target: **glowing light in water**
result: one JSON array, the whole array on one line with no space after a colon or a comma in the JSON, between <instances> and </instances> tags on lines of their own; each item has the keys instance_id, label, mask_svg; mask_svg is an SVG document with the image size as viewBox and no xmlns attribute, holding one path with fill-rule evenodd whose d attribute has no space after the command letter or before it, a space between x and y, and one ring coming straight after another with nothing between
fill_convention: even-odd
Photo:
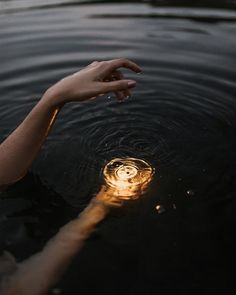
<instances>
[{"instance_id":1,"label":"glowing light in water","mask_svg":"<svg viewBox=\"0 0 236 295\"><path fill-rule=\"evenodd\" d=\"M105 167L103 171L104 179L107 186L111 195L122 200L136 199L146 191L148 185L152 179L154 173L154 169L145 161L140 159L132 158L115 158L108 163Z\"/></svg>"},{"instance_id":2,"label":"glowing light in water","mask_svg":"<svg viewBox=\"0 0 236 295\"><path fill-rule=\"evenodd\" d=\"M157 204L159 205L155 205L157 206L155 207L158 213L160 214L164 212L165 212L165 210L164 206Z\"/></svg>"},{"instance_id":3,"label":"glowing light in water","mask_svg":"<svg viewBox=\"0 0 236 295\"><path fill-rule=\"evenodd\" d=\"M109 207L122 205L124 199L136 199L144 192L154 173L154 169L149 164L142 160L130 158L124 159L114 159L106 165L103 171L106 185L103 185L99 192L90 202L83 212L75 219L71 221L61 228L59 232L46 244L42 251L21 262L17 266L14 259L9 256L5 269L2 268L5 275L4 282L0 284L0 294L19 294L19 285L21 294L35 295L36 294L46 294L49 289L57 283L71 260L81 248L86 240L94 230L95 226L105 218L109 211ZM60 294L62 289L54 288L52 294ZM14 267L9 274L9 264Z\"/></svg>"},{"instance_id":4,"label":"glowing light in water","mask_svg":"<svg viewBox=\"0 0 236 295\"><path fill-rule=\"evenodd\" d=\"M186 192L188 196L190 196L191 197L195 195L195 192L194 191L190 189L191 190L187 190L187 192Z\"/></svg>"}]
</instances>

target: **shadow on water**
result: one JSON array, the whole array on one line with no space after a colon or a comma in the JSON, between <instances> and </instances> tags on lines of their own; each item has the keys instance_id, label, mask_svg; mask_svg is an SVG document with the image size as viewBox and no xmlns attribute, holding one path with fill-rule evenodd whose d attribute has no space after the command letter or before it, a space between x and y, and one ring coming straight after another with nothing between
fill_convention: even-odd
<instances>
[{"instance_id":1,"label":"shadow on water","mask_svg":"<svg viewBox=\"0 0 236 295\"><path fill-rule=\"evenodd\" d=\"M122 103L106 96L81 104L70 104L63 109L54 128L27 177L4 193L0 202L0 231L2 248L9 250L20 261L40 250L47 240L55 234L59 228L77 215L88 203L101 184L101 170L107 162L116 157L135 157L144 159L152 164L156 171L155 178L148 194L137 202L111 214L98 228L87 241L81 253L77 256L56 290L62 294L91 294L98 291L104 294L169 294L173 292L184 294L215 294L220 291L229 293L235 290L232 270L235 249L236 183L236 78L235 1L192 1L42 1L22 1L0 1L0 94L0 138L4 138L17 126L47 88L61 78L83 67L92 61L124 56L133 59L143 67L143 74L137 76L125 70L126 75L138 82L132 98Z\"/></svg>"}]
</instances>

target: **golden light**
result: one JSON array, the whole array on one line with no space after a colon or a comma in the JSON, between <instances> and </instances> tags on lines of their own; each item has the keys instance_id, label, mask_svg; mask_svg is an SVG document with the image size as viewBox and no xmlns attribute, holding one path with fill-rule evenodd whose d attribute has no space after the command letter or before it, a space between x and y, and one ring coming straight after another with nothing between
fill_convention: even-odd
<instances>
[{"instance_id":1,"label":"golden light","mask_svg":"<svg viewBox=\"0 0 236 295\"><path fill-rule=\"evenodd\" d=\"M157 211L159 211L161 207L160 205L157 205L156 208Z\"/></svg>"},{"instance_id":2,"label":"golden light","mask_svg":"<svg viewBox=\"0 0 236 295\"><path fill-rule=\"evenodd\" d=\"M105 183L109 190L109 194L119 199L124 200L136 199L143 194L146 190L149 184L152 179L154 173L154 169L145 161L140 159L134 158L115 158L108 163L104 168L103 172Z\"/></svg>"}]
</instances>

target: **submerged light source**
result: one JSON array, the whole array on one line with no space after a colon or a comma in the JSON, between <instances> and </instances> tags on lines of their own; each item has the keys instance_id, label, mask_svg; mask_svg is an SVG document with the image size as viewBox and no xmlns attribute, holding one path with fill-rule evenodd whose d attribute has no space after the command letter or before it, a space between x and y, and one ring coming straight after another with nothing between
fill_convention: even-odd
<instances>
[{"instance_id":1,"label":"submerged light source","mask_svg":"<svg viewBox=\"0 0 236 295\"><path fill-rule=\"evenodd\" d=\"M84 242L94 230L95 226L105 218L109 211L109 208L113 206L121 206L124 200L136 199L144 193L154 174L154 169L148 163L143 160L134 158L117 158L112 160L104 167L103 171L105 183L101 188L98 194L92 199L85 209L81 212L79 216L65 225L60 230L46 245L42 251L21 262L17 265L12 262L12 258L8 259L8 267L10 262L14 268L10 272L6 267L4 280L0 284L0 294L6 295L15 294L26 294L31 295L40 294L44 294L53 286L57 283L71 260L77 253L79 249L83 246Z\"/></svg>"},{"instance_id":2,"label":"submerged light source","mask_svg":"<svg viewBox=\"0 0 236 295\"><path fill-rule=\"evenodd\" d=\"M109 190L109 194L122 200L136 199L146 191L147 187L151 180L154 173L154 169L145 161L140 159L134 158L115 158L108 163L104 168L103 172L105 183Z\"/></svg>"}]
</instances>

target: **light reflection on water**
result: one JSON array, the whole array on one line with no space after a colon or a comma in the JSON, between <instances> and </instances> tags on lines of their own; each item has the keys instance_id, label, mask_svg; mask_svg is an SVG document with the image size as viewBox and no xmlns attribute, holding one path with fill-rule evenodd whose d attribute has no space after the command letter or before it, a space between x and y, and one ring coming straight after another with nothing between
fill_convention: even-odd
<instances>
[{"instance_id":1,"label":"light reflection on water","mask_svg":"<svg viewBox=\"0 0 236 295\"><path fill-rule=\"evenodd\" d=\"M235 219L235 186L236 142L235 138L236 112L236 49L236 14L231 0L221 9L185 7L159 6L152 6L147 3L135 4L108 3L75 5L70 1L21 1L0 1L0 94L0 116L1 120L0 135L3 139L24 117L47 88L60 78L83 67L92 61L124 56L134 60L142 66L144 72L139 76L126 72L127 76L138 81L138 85L130 99L120 105L113 98L101 97L96 101L68 105L62 111L54 129L32 169L33 175L39 175L46 187L57 192L63 199L63 205L48 206L49 193L44 190L42 200L38 197L36 204L32 196L37 192L28 192L29 182L19 196L32 200L33 211L40 221L32 227L39 230L45 216L51 216L49 224L62 224L61 216L67 216L63 221L71 219L70 210L81 210L101 185L101 170L110 159L120 157L133 157L147 160L159 172L154 177L151 190L146 198L137 201L111 216L98 230L95 236L88 243L62 284L62 289L79 290L92 293L97 282L102 292L117 294L129 289L135 294L153 294L157 289L164 294L178 290L193 292L193 285L200 294L203 285L213 288L212 282L226 281L230 284L229 262L232 257L231 245ZM37 244L36 230L32 230L23 239L27 245L31 235L31 244ZM118 285L116 278L126 268L128 273ZM45 239L53 233L45 234L46 226L41 232L41 238ZM102 276L108 277L106 286L100 286ZM68 209L56 214L63 206ZM78 287L78 277L84 278ZM42 10L39 6L51 5ZM90 285L91 278L96 283ZM12 195L17 197L19 190ZM31 6L29 10L22 8ZM157 214L163 208L162 214ZM173 284L162 283L167 281Z\"/></svg>"},{"instance_id":2,"label":"light reflection on water","mask_svg":"<svg viewBox=\"0 0 236 295\"><path fill-rule=\"evenodd\" d=\"M103 170L103 175L105 183L111 195L121 200L134 200L138 198L143 195L146 191L149 184L152 179L154 172L154 170L147 162L142 159L132 158L116 158L107 163Z\"/></svg>"}]
</instances>

